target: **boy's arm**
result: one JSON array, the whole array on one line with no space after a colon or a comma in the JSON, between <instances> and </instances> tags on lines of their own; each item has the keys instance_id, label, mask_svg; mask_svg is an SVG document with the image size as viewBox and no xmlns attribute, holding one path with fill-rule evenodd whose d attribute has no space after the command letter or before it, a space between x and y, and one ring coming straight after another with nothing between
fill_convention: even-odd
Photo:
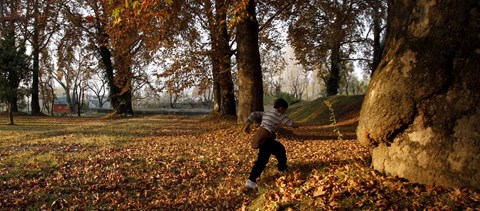
<instances>
[{"instance_id":1,"label":"boy's arm","mask_svg":"<svg viewBox=\"0 0 480 211\"><path fill-rule=\"evenodd\" d=\"M251 123L255 121L256 122L261 122L262 116L263 116L263 112L257 111L253 112L252 112L246 120L246 122L245 120L246 125L244 129L245 132L248 133L250 132L250 127Z\"/></svg>"},{"instance_id":2,"label":"boy's arm","mask_svg":"<svg viewBox=\"0 0 480 211\"><path fill-rule=\"evenodd\" d=\"M251 124L252 122L256 122L260 123L262 120L262 119L264 112L259 111L255 111L253 112L252 112L246 120L247 125L248 124Z\"/></svg>"},{"instance_id":3,"label":"boy's arm","mask_svg":"<svg viewBox=\"0 0 480 211\"><path fill-rule=\"evenodd\" d=\"M292 121L287 117L285 117L282 122L282 124L295 128L298 128L298 125Z\"/></svg>"}]
</instances>

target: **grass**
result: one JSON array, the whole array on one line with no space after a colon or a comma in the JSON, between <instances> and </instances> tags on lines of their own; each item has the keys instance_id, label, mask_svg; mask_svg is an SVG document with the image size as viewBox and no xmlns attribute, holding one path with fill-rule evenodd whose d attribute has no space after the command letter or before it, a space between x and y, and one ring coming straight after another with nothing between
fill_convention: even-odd
<instances>
[{"instance_id":1,"label":"grass","mask_svg":"<svg viewBox=\"0 0 480 211\"><path fill-rule=\"evenodd\" d=\"M161 116L151 116L120 119L55 117L37 117L21 116L16 118L14 126L0 125L0 208L8 210L51 210L55 209L82 210L152 210L288 210L353 209L439 209L463 210L470 208L479 209L480 193L470 190L427 186L413 183L394 177L380 174L370 168L370 150L360 145L355 137L356 119L361 97L332 98L338 126L342 132L344 140L338 140L328 119L330 111L319 111L324 99L292 105L291 116L303 126L294 130L282 130L279 140L286 146L289 163L289 172L284 176L278 175L273 157L258 182L260 192L244 192L243 186L255 159L257 151L250 148L250 141L252 134L246 135L234 120L205 117ZM0 116L0 122L5 122L6 118Z\"/></svg>"},{"instance_id":2,"label":"grass","mask_svg":"<svg viewBox=\"0 0 480 211\"><path fill-rule=\"evenodd\" d=\"M339 122L343 122L349 124L353 122L358 121L359 112L363 101L364 95L358 95L354 96L336 96L329 98L324 97L311 101L305 101L291 105L289 109L289 116L295 121L301 123L315 125L325 125L330 124L330 117L331 113L327 106L324 103L327 99L331 102L333 110L335 111L336 119Z\"/></svg>"}]
</instances>

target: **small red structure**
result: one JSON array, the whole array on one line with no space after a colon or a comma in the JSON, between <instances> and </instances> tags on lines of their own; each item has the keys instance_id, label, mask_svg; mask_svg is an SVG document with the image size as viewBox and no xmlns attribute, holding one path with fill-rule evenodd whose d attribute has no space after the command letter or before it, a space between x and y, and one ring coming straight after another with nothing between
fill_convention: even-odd
<instances>
[{"instance_id":1,"label":"small red structure","mask_svg":"<svg viewBox=\"0 0 480 211\"><path fill-rule=\"evenodd\" d=\"M53 108L53 112L56 113L69 113L69 108L67 104L59 104L55 103Z\"/></svg>"}]
</instances>

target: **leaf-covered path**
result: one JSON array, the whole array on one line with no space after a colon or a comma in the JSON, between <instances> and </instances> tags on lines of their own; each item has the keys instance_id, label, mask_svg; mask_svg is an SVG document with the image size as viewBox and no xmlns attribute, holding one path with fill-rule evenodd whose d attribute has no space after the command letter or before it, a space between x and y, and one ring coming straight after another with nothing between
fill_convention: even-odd
<instances>
[{"instance_id":1,"label":"leaf-covered path","mask_svg":"<svg viewBox=\"0 0 480 211\"><path fill-rule=\"evenodd\" d=\"M243 191L243 186L256 156L256 151L250 148L249 141L252 134L246 135L233 121L212 119L205 117L154 116L151 117L122 119L70 118L44 118L22 117L16 121L16 126L0 125L0 206L2 210L47 209L73 209L200 210L221 210L252 209L273 210L284 209L303 210L334 209L422 209L426 208L453 209L480 209L480 194L471 190L433 187L411 183L375 172L370 167L370 152L355 140L355 123L339 126L345 140L338 140L331 126L304 126L294 131L284 130L278 139L286 146L290 169L285 176L278 175L273 157L258 182L260 187L257 193Z\"/></svg>"}]
</instances>

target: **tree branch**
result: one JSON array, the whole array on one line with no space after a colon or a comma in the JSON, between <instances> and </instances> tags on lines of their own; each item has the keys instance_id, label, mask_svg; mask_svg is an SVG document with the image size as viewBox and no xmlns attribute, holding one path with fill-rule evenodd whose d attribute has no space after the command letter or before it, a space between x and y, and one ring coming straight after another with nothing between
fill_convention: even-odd
<instances>
[{"instance_id":1,"label":"tree branch","mask_svg":"<svg viewBox=\"0 0 480 211\"><path fill-rule=\"evenodd\" d=\"M263 25L259 27L258 31L260 32L261 31L271 24L271 22L281 14L288 8L293 5L294 1L292 1L288 3L283 7L279 10L266 21Z\"/></svg>"}]
</instances>

